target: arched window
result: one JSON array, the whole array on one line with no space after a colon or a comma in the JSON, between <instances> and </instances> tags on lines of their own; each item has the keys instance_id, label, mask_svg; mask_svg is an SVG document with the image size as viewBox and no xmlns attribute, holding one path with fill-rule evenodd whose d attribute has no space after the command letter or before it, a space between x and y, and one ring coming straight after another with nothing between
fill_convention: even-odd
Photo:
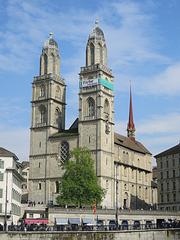
<instances>
[{"instance_id":1,"label":"arched window","mask_svg":"<svg viewBox=\"0 0 180 240\"><path fill-rule=\"evenodd\" d=\"M67 161L69 157L69 146L68 142L65 141L61 143L60 151L61 161L63 163L65 163L66 159Z\"/></svg>"},{"instance_id":2,"label":"arched window","mask_svg":"<svg viewBox=\"0 0 180 240\"><path fill-rule=\"evenodd\" d=\"M87 101L88 103L88 116L91 117L95 116L95 103L94 99L90 97L90 99L89 97Z\"/></svg>"},{"instance_id":3,"label":"arched window","mask_svg":"<svg viewBox=\"0 0 180 240\"><path fill-rule=\"evenodd\" d=\"M101 64L103 64L103 49L100 43L98 44L99 48L99 59Z\"/></svg>"},{"instance_id":4,"label":"arched window","mask_svg":"<svg viewBox=\"0 0 180 240\"><path fill-rule=\"evenodd\" d=\"M106 118L110 117L109 116L109 102L106 98L105 100L104 105L104 113Z\"/></svg>"},{"instance_id":5,"label":"arched window","mask_svg":"<svg viewBox=\"0 0 180 240\"><path fill-rule=\"evenodd\" d=\"M59 86L57 86L56 89L55 97L60 99L61 97L61 90Z\"/></svg>"},{"instance_id":6,"label":"arched window","mask_svg":"<svg viewBox=\"0 0 180 240\"><path fill-rule=\"evenodd\" d=\"M61 113L59 109L60 108L56 108L55 113L55 125L59 128L57 129L61 129Z\"/></svg>"},{"instance_id":7,"label":"arched window","mask_svg":"<svg viewBox=\"0 0 180 240\"><path fill-rule=\"evenodd\" d=\"M55 193L59 193L59 181L56 181L55 184Z\"/></svg>"},{"instance_id":8,"label":"arched window","mask_svg":"<svg viewBox=\"0 0 180 240\"><path fill-rule=\"evenodd\" d=\"M42 85L40 87L40 97L44 97L45 95L45 87L46 86Z\"/></svg>"},{"instance_id":9,"label":"arched window","mask_svg":"<svg viewBox=\"0 0 180 240\"><path fill-rule=\"evenodd\" d=\"M48 63L48 59L46 54L44 54L44 74L47 74Z\"/></svg>"},{"instance_id":10,"label":"arched window","mask_svg":"<svg viewBox=\"0 0 180 240\"><path fill-rule=\"evenodd\" d=\"M145 197L147 200L148 196L148 190L146 186L145 191Z\"/></svg>"},{"instance_id":11,"label":"arched window","mask_svg":"<svg viewBox=\"0 0 180 240\"><path fill-rule=\"evenodd\" d=\"M42 187L41 183L38 183L38 190L41 190L41 186Z\"/></svg>"},{"instance_id":12,"label":"arched window","mask_svg":"<svg viewBox=\"0 0 180 240\"><path fill-rule=\"evenodd\" d=\"M106 65L107 65L107 49L105 44L104 43L103 50L103 64Z\"/></svg>"},{"instance_id":13,"label":"arched window","mask_svg":"<svg viewBox=\"0 0 180 240\"><path fill-rule=\"evenodd\" d=\"M139 186L139 196L141 199L141 186Z\"/></svg>"},{"instance_id":14,"label":"arched window","mask_svg":"<svg viewBox=\"0 0 180 240\"><path fill-rule=\"evenodd\" d=\"M91 42L90 47L90 53L91 61L91 65L94 65L95 61L95 59L94 52L95 54L94 47L94 46Z\"/></svg>"},{"instance_id":15,"label":"arched window","mask_svg":"<svg viewBox=\"0 0 180 240\"><path fill-rule=\"evenodd\" d=\"M40 114L40 123L46 123L46 110L45 106L41 105L39 108Z\"/></svg>"},{"instance_id":16,"label":"arched window","mask_svg":"<svg viewBox=\"0 0 180 240\"><path fill-rule=\"evenodd\" d=\"M55 74L56 70L56 66L55 57L53 53L52 52L51 57L52 71L53 74Z\"/></svg>"}]
</instances>

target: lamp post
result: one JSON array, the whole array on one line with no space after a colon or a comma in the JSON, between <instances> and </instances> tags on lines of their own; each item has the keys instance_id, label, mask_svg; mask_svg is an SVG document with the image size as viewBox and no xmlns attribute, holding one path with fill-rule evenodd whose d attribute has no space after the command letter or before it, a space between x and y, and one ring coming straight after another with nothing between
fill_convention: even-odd
<instances>
[{"instance_id":1,"label":"lamp post","mask_svg":"<svg viewBox=\"0 0 180 240\"><path fill-rule=\"evenodd\" d=\"M116 162L114 162L115 168L115 212L116 226L116 230L118 230L118 181L117 177L118 163Z\"/></svg>"},{"instance_id":2,"label":"lamp post","mask_svg":"<svg viewBox=\"0 0 180 240\"><path fill-rule=\"evenodd\" d=\"M137 209L137 171L138 171L136 167L136 211Z\"/></svg>"}]
</instances>

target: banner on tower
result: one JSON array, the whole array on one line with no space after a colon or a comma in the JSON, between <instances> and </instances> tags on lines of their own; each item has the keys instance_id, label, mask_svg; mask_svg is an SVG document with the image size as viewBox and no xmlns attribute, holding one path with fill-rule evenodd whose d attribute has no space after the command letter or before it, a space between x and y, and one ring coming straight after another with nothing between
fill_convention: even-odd
<instances>
[{"instance_id":1,"label":"banner on tower","mask_svg":"<svg viewBox=\"0 0 180 240\"><path fill-rule=\"evenodd\" d=\"M83 80L80 82L80 86L81 88L86 87L90 87L94 86L98 84L98 79L97 78L95 79L89 79Z\"/></svg>"}]
</instances>

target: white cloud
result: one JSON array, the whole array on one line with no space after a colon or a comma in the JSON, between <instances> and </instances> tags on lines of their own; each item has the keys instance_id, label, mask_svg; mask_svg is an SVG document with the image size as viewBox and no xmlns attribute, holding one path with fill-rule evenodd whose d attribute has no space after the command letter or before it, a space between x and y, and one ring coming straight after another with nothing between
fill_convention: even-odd
<instances>
[{"instance_id":1,"label":"white cloud","mask_svg":"<svg viewBox=\"0 0 180 240\"><path fill-rule=\"evenodd\" d=\"M158 48L161 44L161 39L157 38L155 26L153 24L153 16L148 12L143 9L144 4L130 1L111 1L103 5L101 9L96 10L91 14L87 11L73 7L65 12L55 10L53 3L46 1L45 5L42 1L9 0L7 4L7 16L6 29L0 33L0 39L1 43L0 50L0 70L22 72L34 68L33 62L39 58L41 47L49 32L53 31L62 51L61 46L64 44L69 44L68 52L73 52L67 57L65 51L62 60L62 67L66 68L64 76L67 80L69 95L67 102L70 109L67 120L69 125L78 108L78 95L77 97L78 75L79 69L85 61L85 47L87 38L96 16L102 16L100 23L105 34L108 45L110 64L118 77L122 80L116 83L116 88L122 90L124 85L129 84L129 79L135 80L136 92L152 94L170 94L168 95L178 94L180 87L179 81L180 73L180 63L170 65L162 72L150 77L143 78L133 74L131 75L126 71L130 65L137 66L138 63L147 64L152 63L162 65L171 63L171 60L166 56L160 53ZM154 116L149 120L144 120L137 127L137 132L140 136L147 135L147 143L148 138L151 134L175 132L176 127L178 130L178 122L180 119L178 112L164 117L158 116ZM21 129L16 130L8 128L5 132L1 128L1 139L0 144L15 152L22 159L26 159L29 145L27 138L29 130ZM116 125L116 130L122 132L126 135L126 130L127 122L121 121L120 126ZM16 115L18 110L10 108L12 113L4 113ZM115 24L110 19L114 19ZM6 105L3 109L6 111Z\"/></svg>"},{"instance_id":2,"label":"white cloud","mask_svg":"<svg viewBox=\"0 0 180 240\"><path fill-rule=\"evenodd\" d=\"M20 161L28 160L29 158L29 129L27 128L17 128L15 129L8 126L0 126L1 137L0 138L0 146L3 147L16 154Z\"/></svg>"},{"instance_id":3,"label":"white cloud","mask_svg":"<svg viewBox=\"0 0 180 240\"><path fill-rule=\"evenodd\" d=\"M14 61L15 59L19 70L22 62L25 72L33 59L38 53L38 48L43 41L47 36L48 32L54 31L58 39L58 40L67 42L71 45L76 46L76 54L68 58L77 63L77 56L80 57L78 53L83 47L85 54L85 42L88 36L91 27L96 16L102 16L102 25L108 44L110 54L110 58L114 69L121 67L123 65L146 61L159 61L164 62L169 61L167 57L162 55L155 50L158 44L155 43L154 36L154 26L152 26L152 17L143 10L142 5L131 1L114 1L103 5L101 9L95 10L93 14L89 14L88 11L72 7L65 12L58 11L48 1L48 11L42 2L32 1L27 2L23 1L9 1L7 8L8 21L6 30L0 33L0 37L3 47L0 51L0 66L4 71L9 66L8 71L10 69L15 71L17 68L13 67ZM116 25L106 19L113 19L115 15ZM6 48L6 53L2 52L4 45Z\"/></svg>"},{"instance_id":4,"label":"white cloud","mask_svg":"<svg viewBox=\"0 0 180 240\"><path fill-rule=\"evenodd\" d=\"M152 94L163 95L179 95L180 89L180 62L177 62L167 67L165 70L158 74L154 76L153 76L145 81L142 82L146 83L144 85L144 89L141 88L142 91L146 90L146 92L148 92Z\"/></svg>"},{"instance_id":5,"label":"white cloud","mask_svg":"<svg viewBox=\"0 0 180 240\"><path fill-rule=\"evenodd\" d=\"M154 155L158 153L179 143L180 141L180 131L179 127L180 117L180 113L176 112L172 113L167 114L169 115L155 115L147 119L145 118L138 122L137 121L136 128L136 138L137 140L142 142L152 153ZM127 129L127 122L125 121L121 121L121 123L117 123L115 126L115 131L125 136L127 136L126 127Z\"/></svg>"},{"instance_id":6,"label":"white cloud","mask_svg":"<svg viewBox=\"0 0 180 240\"><path fill-rule=\"evenodd\" d=\"M161 134L165 133L164 134L170 133L168 134L178 133L180 134L179 124L180 120L180 113L170 113L166 115L155 115L150 117L150 118L142 120L142 121L137 124L137 129L139 134L154 135Z\"/></svg>"}]
</instances>

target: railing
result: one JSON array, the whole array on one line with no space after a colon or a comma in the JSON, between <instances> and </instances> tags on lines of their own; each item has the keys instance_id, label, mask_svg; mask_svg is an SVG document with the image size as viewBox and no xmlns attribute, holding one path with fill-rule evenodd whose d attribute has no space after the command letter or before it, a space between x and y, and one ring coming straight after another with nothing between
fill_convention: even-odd
<instances>
[{"instance_id":1,"label":"railing","mask_svg":"<svg viewBox=\"0 0 180 240\"><path fill-rule=\"evenodd\" d=\"M36 123L36 125L34 126L39 127L43 127L47 126L47 123Z\"/></svg>"},{"instance_id":2,"label":"railing","mask_svg":"<svg viewBox=\"0 0 180 240\"><path fill-rule=\"evenodd\" d=\"M119 216L124 215L145 215L162 216L160 215L167 216L178 216L180 215L180 211L174 211L156 210L134 210L128 209L120 210L119 208L118 213ZM51 213L55 212L62 213L74 213L76 214L81 213L85 213L89 214L92 213L92 208L63 208L54 206L50 207L52 206L49 207L49 212ZM110 214L115 215L116 210L114 209L105 209L97 208L97 214Z\"/></svg>"},{"instance_id":3,"label":"railing","mask_svg":"<svg viewBox=\"0 0 180 240\"><path fill-rule=\"evenodd\" d=\"M112 70L107 67L104 65L97 63L99 64L96 64L84 67L81 67L81 72L86 72L100 70L105 70L103 71L110 73L108 74L112 74Z\"/></svg>"},{"instance_id":4,"label":"railing","mask_svg":"<svg viewBox=\"0 0 180 240\"><path fill-rule=\"evenodd\" d=\"M84 120L94 120L95 118L95 116L84 116Z\"/></svg>"},{"instance_id":5,"label":"railing","mask_svg":"<svg viewBox=\"0 0 180 240\"><path fill-rule=\"evenodd\" d=\"M55 74L49 73L50 74L39 75L41 76L36 76L34 77L34 81L42 80L51 79L58 81L60 81L64 82L64 79L60 77L60 76Z\"/></svg>"},{"instance_id":6,"label":"railing","mask_svg":"<svg viewBox=\"0 0 180 240\"><path fill-rule=\"evenodd\" d=\"M8 226L8 230L9 232L16 231L53 231L99 231L149 231L157 229L161 230L166 229L180 229L180 223L178 222L177 221L175 225L167 225L157 226L157 224L131 224L133 225L126 224L128 225L122 224L110 224L106 225L102 224L80 224L82 225L74 224L66 224L49 226L45 224L39 224L41 225L34 224L24 225L26 224L16 225L12 225L12 224ZM0 231L3 231L3 227L4 226L0 225Z\"/></svg>"}]
</instances>

